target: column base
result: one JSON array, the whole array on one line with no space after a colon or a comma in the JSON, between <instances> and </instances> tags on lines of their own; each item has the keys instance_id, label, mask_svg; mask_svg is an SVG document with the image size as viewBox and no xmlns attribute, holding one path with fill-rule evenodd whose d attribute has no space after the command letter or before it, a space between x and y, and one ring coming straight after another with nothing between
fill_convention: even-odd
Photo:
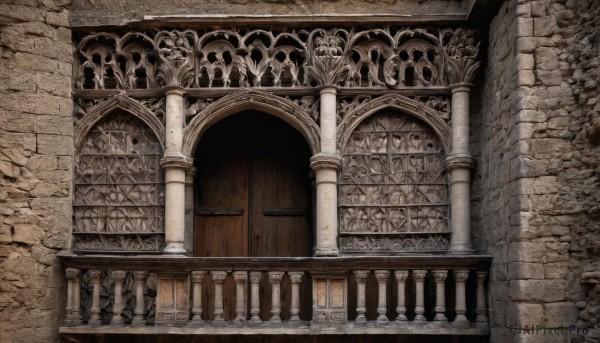
<instances>
[{"instance_id":1,"label":"column base","mask_svg":"<svg viewBox=\"0 0 600 343\"><path fill-rule=\"evenodd\" d=\"M178 243L168 243L166 247L163 250L163 254L172 254L185 255L187 252L187 250L183 248L183 243L182 243L176 242Z\"/></svg>"},{"instance_id":2,"label":"column base","mask_svg":"<svg viewBox=\"0 0 600 343\"><path fill-rule=\"evenodd\" d=\"M454 255L465 255L472 254L476 251L469 246L461 245L452 246L452 244L447 252L447 254Z\"/></svg>"},{"instance_id":3,"label":"column base","mask_svg":"<svg viewBox=\"0 0 600 343\"><path fill-rule=\"evenodd\" d=\"M330 256L339 256L339 249L336 247L319 247L314 250L314 255L317 256L321 257Z\"/></svg>"}]
</instances>

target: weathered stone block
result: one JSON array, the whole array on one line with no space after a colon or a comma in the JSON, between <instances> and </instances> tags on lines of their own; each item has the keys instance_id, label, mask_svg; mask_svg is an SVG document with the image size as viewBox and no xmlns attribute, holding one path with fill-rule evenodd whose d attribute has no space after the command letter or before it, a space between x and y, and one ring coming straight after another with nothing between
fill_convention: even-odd
<instances>
[{"instance_id":1,"label":"weathered stone block","mask_svg":"<svg viewBox=\"0 0 600 343\"><path fill-rule=\"evenodd\" d=\"M57 157L48 155L38 155L36 154L31 157L28 162L27 166L30 170L35 171L42 171L57 170Z\"/></svg>"},{"instance_id":2,"label":"weathered stone block","mask_svg":"<svg viewBox=\"0 0 600 343\"><path fill-rule=\"evenodd\" d=\"M545 70L550 71L555 70L559 68L559 62L557 53L557 49L548 47L538 47L535 52L536 65L537 69Z\"/></svg>"},{"instance_id":3,"label":"weathered stone block","mask_svg":"<svg viewBox=\"0 0 600 343\"><path fill-rule=\"evenodd\" d=\"M532 54L528 54L520 53L515 57L515 66L516 70L532 70L534 67L535 63L534 58Z\"/></svg>"},{"instance_id":4,"label":"weathered stone block","mask_svg":"<svg viewBox=\"0 0 600 343\"><path fill-rule=\"evenodd\" d=\"M513 301L546 302L556 302L563 301L567 298L568 289L566 280L553 279L551 280L516 280L510 281L509 287L510 296ZM531 317L534 318L543 318L541 317Z\"/></svg>"},{"instance_id":5,"label":"weathered stone block","mask_svg":"<svg viewBox=\"0 0 600 343\"><path fill-rule=\"evenodd\" d=\"M520 86L533 86L535 83L535 76L532 70L521 70L517 72L516 77L516 84Z\"/></svg>"},{"instance_id":6,"label":"weathered stone block","mask_svg":"<svg viewBox=\"0 0 600 343\"><path fill-rule=\"evenodd\" d=\"M546 9L546 5L541 1L534 1L532 2L531 3L531 15L534 17L543 17L547 15Z\"/></svg>"},{"instance_id":7,"label":"weathered stone block","mask_svg":"<svg viewBox=\"0 0 600 343\"><path fill-rule=\"evenodd\" d=\"M539 243L525 242L520 242L518 243L513 243L509 244L508 254L512 259L514 261L537 263L543 262L546 253L546 249L544 245Z\"/></svg>"},{"instance_id":8,"label":"weathered stone block","mask_svg":"<svg viewBox=\"0 0 600 343\"><path fill-rule=\"evenodd\" d=\"M557 193L559 189L559 181L558 177L554 176L542 176L537 178L536 178L533 184L533 188L534 194L548 194Z\"/></svg>"},{"instance_id":9,"label":"weathered stone block","mask_svg":"<svg viewBox=\"0 0 600 343\"><path fill-rule=\"evenodd\" d=\"M543 84L547 86L556 86L560 85L562 80L562 76L560 70L547 71L543 70L537 70L536 73L537 77L542 83Z\"/></svg>"},{"instance_id":10,"label":"weathered stone block","mask_svg":"<svg viewBox=\"0 0 600 343\"><path fill-rule=\"evenodd\" d=\"M508 277L512 280L527 279L544 279L544 264L540 263L529 263L517 262L513 262L509 264L508 272L509 271Z\"/></svg>"},{"instance_id":11,"label":"weathered stone block","mask_svg":"<svg viewBox=\"0 0 600 343\"><path fill-rule=\"evenodd\" d=\"M507 304L506 310L507 324L519 323L523 325L525 323L529 323L533 319L539 319L543 318L543 306L539 304L517 303L512 302Z\"/></svg>"},{"instance_id":12,"label":"weathered stone block","mask_svg":"<svg viewBox=\"0 0 600 343\"><path fill-rule=\"evenodd\" d=\"M70 121L68 118L60 116L44 115L37 115L35 123L35 132L43 134L58 135L72 136L73 132L73 125L70 125Z\"/></svg>"},{"instance_id":13,"label":"weathered stone block","mask_svg":"<svg viewBox=\"0 0 600 343\"><path fill-rule=\"evenodd\" d=\"M13 237L13 241L26 244L31 245L39 243L45 234L44 230L34 225L30 224L15 224L13 228L14 232Z\"/></svg>"},{"instance_id":14,"label":"weathered stone block","mask_svg":"<svg viewBox=\"0 0 600 343\"><path fill-rule=\"evenodd\" d=\"M545 325L548 326L555 326L568 325L576 322L578 317L579 311L572 302L558 302L560 303L545 304L544 308L546 320Z\"/></svg>"},{"instance_id":15,"label":"weathered stone block","mask_svg":"<svg viewBox=\"0 0 600 343\"><path fill-rule=\"evenodd\" d=\"M529 37L521 37L517 39L516 45L516 49L517 53L531 53L535 50L537 46L537 42L535 38Z\"/></svg>"},{"instance_id":16,"label":"weathered stone block","mask_svg":"<svg viewBox=\"0 0 600 343\"><path fill-rule=\"evenodd\" d=\"M511 161L511 176L512 180L520 178L525 178L541 176L547 174L548 163L544 160L535 159L525 156L518 156Z\"/></svg>"},{"instance_id":17,"label":"weathered stone block","mask_svg":"<svg viewBox=\"0 0 600 343\"><path fill-rule=\"evenodd\" d=\"M544 265L544 278L549 279L566 279L570 272L570 264L567 262L556 262L554 263L548 263Z\"/></svg>"},{"instance_id":18,"label":"weathered stone block","mask_svg":"<svg viewBox=\"0 0 600 343\"><path fill-rule=\"evenodd\" d=\"M518 37L532 37L534 32L533 27L533 18L516 18L515 25L517 26L516 29L517 30L516 35Z\"/></svg>"},{"instance_id":19,"label":"weathered stone block","mask_svg":"<svg viewBox=\"0 0 600 343\"><path fill-rule=\"evenodd\" d=\"M72 155L73 151L73 142L70 136L55 135L39 134L37 136L37 148L38 153L42 154L51 155Z\"/></svg>"},{"instance_id":20,"label":"weathered stone block","mask_svg":"<svg viewBox=\"0 0 600 343\"><path fill-rule=\"evenodd\" d=\"M541 37L550 36L556 32L557 30L556 20L554 16L547 16L541 17L534 18L534 36Z\"/></svg>"},{"instance_id":21,"label":"weathered stone block","mask_svg":"<svg viewBox=\"0 0 600 343\"><path fill-rule=\"evenodd\" d=\"M572 150L572 146L570 142L562 139L552 138L539 138L532 140L532 152L534 155L539 154L553 154L559 156Z\"/></svg>"},{"instance_id":22,"label":"weathered stone block","mask_svg":"<svg viewBox=\"0 0 600 343\"><path fill-rule=\"evenodd\" d=\"M0 224L0 244L9 244L13 242L11 227L7 225L4 225Z\"/></svg>"}]
</instances>

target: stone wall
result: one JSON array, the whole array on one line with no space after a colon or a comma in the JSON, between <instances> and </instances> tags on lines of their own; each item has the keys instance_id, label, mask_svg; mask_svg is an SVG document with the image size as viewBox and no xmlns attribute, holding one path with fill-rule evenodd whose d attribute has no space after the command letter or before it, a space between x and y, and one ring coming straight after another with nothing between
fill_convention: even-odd
<instances>
[{"instance_id":1,"label":"stone wall","mask_svg":"<svg viewBox=\"0 0 600 343\"><path fill-rule=\"evenodd\" d=\"M524 335L513 337L506 328L512 324L556 326L573 324L582 327L592 327L598 324L599 286L599 229L600 171L598 162L600 126L597 84L599 72L600 2L584 0L546 0L540 1L514 0L505 2L490 26L489 57L485 78L482 137L483 149L479 158L480 166L475 178L474 189L482 203L475 207L476 224L483 227L483 246L495 257L491 278L491 320L494 327L491 341L544 341L548 342L581 341L597 341L599 329L590 330L586 336L552 335Z\"/></svg>"},{"instance_id":2,"label":"stone wall","mask_svg":"<svg viewBox=\"0 0 600 343\"><path fill-rule=\"evenodd\" d=\"M71 32L68 28L68 12L65 8L70 0L3 0L0 6L0 179L0 342L58 342L58 327L64 311L64 274L55 253L67 247L71 222L72 140L72 111L71 88L72 59Z\"/></svg>"}]
</instances>

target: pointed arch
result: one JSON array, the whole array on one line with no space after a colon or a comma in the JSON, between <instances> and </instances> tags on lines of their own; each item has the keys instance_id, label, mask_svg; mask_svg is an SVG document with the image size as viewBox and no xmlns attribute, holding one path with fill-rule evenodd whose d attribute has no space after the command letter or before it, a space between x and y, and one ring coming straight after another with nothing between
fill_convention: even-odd
<instances>
[{"instance_id":1,"label":"pointed arch","mask_svg":"<svg viewBox=\"0 0 600 343\"><path fill-rule=\"evenodd\" d=\"M450 153L452 146L452 134L451 127L443 120L441 115L435 110L419 102L398 94L388 94L366 102L359 106L343 118L338 127L337 147L342 152L351 134L362 121L381 110L388 108L395 109L424 121L434 130L442 142L446 154Z\"/></svg>"},{"instance_id":2,"label":"pointed arch","mask_svg":"<svg viewBox=\"0 0 600 343\"><path fill-rule=\"evenodd\" d=\"M74 133L74 142L76 151L80 149L87 135L94 126L104 118L117 110L123 110L135 116L141 120L153 131L161 145L163 152L165 148L164 136L165 138L165 129L162 123L152 112L137 101L125 95L120 94L112 97L94 108L75 126Z\"/></svg>"},{"instance_id":3,"label":"pointed arch","mask_svg":"<svg viewBox=\"0 0 600 343\"><path fill-rule=\"evenodd\" d=\"M203 111L193 118L184 131L183 144L182 152L186 156L191 157L201 137L208 128L220 120L230 115L246 110L257 110L277 117L283 120L300 132L306 140L309 147L313 155L320 151L320 130L318 126L315 122L305 110L291 101L271 94L255 91L239 91L224 97L206 107Z\"/></svg>"}]
</instances>

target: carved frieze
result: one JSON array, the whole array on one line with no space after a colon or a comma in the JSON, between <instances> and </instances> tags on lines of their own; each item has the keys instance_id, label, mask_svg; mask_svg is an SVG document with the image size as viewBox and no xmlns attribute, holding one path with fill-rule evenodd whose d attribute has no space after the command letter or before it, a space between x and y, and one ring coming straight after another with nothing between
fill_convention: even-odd
<instances>
[{"instance_id":1,"label":"carved frieze","mask_svg":"<svg viewBox=\"0 0 600 343\"><path fill-rule=\"evenodd\" d=\"M438 86L471 82L479 64L476 60L479 46L475 31L460 28L455 30L434 28L387 27L362 30L353 28L272 30L250 29L226 30L162 30L150 32L130 32L124 35L109 32L95 33L85 36L76 47L74 89L138 89L174 86L189 88L268 87L311 87L329 85L344 87L396 88Z\"/></svg>"}]
</instances>

